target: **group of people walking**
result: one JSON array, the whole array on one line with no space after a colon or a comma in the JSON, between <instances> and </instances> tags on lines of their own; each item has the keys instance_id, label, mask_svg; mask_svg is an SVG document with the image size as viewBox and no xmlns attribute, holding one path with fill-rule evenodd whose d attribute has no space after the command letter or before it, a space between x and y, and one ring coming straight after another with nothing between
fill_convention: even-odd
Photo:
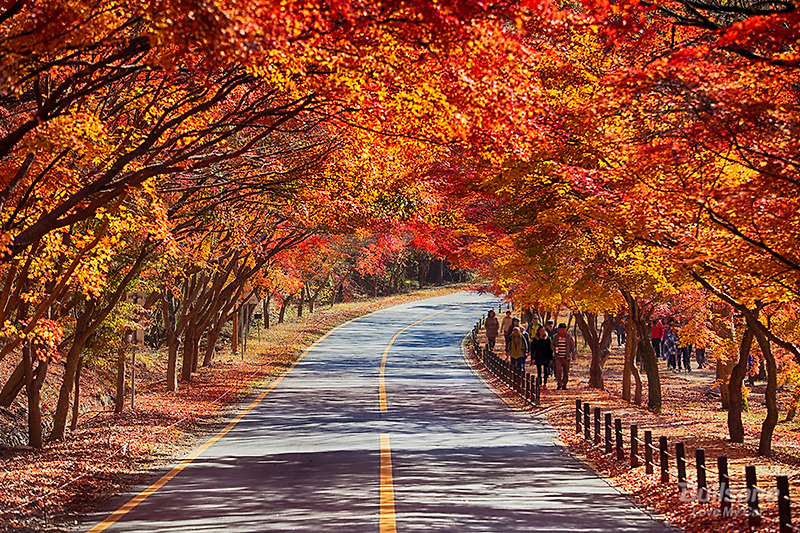
<instances>
[{"instance_id":1,"label":"group of people walking","mask_svg":"<svg viewBox=\"0 0 800 533\"><path fill-rule=\"evenodd\" d=\"M667 322L662 322L662 320L657 320L652 323L651 335L651 342L656 356L666 360L668 369L678 372L682 371L691 372L691 357L693 348L691 344L687 343L682 343L678 335L679 324L675 321ZM702 369L705 365L705 349L699 347L695 350L698 367Z\"/></svg>"},{"instance_id":2,"label":"group of people walking","mask_svg":"<svg viewBox=\"0 0 800 533\"><path fill-rule=\"evenodd\" d=\"M558 390L566 390L569 377L570 362L575 360L577 353L575 341L568 332L566 324L561 323L556 329L553 321L547 321L546 325L538 325L532 339L526 327L516 317L512 317L511 310L507 311L501 322L499 321L494 311L490 310L485 325L489 349L494 351L498 336L503 335L506 353L517 368L524 371L529 356L532 364L536 366L537 376L541 381L543 389L546 389L547 380L552 371L555 375Z\"/></svg>"}]
</instances>

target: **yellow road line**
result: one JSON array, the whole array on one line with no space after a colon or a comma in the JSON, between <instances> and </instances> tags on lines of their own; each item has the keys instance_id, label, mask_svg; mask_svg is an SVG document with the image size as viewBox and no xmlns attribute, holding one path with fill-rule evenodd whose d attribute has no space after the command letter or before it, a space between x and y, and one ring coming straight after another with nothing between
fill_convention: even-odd
<instances>
[{"instance_id":1,"label":"yellow road line","mask_svg":"<svg viewBox=\"0 0 800 533\"><path fill-rule=\"evenodd\" d=\"M379 516L379 533L396 533L396 516L394 500L393 481L390 440L388 434L380 434L380 485ZM457 305L435 312L420 319L399 330L390 340L383 353L380 366L379 377L379 394L380 412L388 411L385 388L385 367L391 347L399 336L410 328L436 315L467 305L466 303Z\"/></svg>"},{"instance_id":2,"label":"yellow road line","mask_svg":"<svg viewBox=\"0 0 800 533\"><path fill-rule=\"evenodd\" d=\"M355 320L354 319L333 328L304 350L298 359L293 362L289 367L266 388L245 408L238 414L221 430L189 455L158 480L111 514L107 518L90 529L87 533L98 533L104 531L118 521L139 504L166 484L196 459L202 453L232 430L252 409L256 407L303 358L320 342L335 331Z\"/></svg>"},{"instance_id":3,"label":"yellow road line","mask_svg":"<svg viewBox=\"0 0 800 533\"><path fill-rule=\"evenodd\" d=\"M379 533L396 533L395 511L391 455L390 440L388 434L380 434L380 500Z\"/></svg>"},{"instance_id":4,"label":"yellow road line","mask_svg":"<svg viewBox=\"0 0 800 533\"><path fill-rule=\"evenodd\" d=\"M422 318L408 325L400 330L391 338L384 351L382 357L379 372L379 403L381 412L385 412L388 410L386 398L385 383L385 367L388 357L389 352L394 343L400 335L412 327L432 317L442 313L448 311L461 307L468 304L460 304L433 313Z\"/></svg>"}]
</instances>

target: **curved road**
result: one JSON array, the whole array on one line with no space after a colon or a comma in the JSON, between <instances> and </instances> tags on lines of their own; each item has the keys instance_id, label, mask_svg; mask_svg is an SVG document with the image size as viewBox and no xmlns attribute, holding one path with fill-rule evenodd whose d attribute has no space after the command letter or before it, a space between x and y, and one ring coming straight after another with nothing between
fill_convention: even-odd
<instances>
[{"instance_id":1,"label":"curved road","mask_svg":"<svg viewBox=\"0 0 800 533\"><path fill-rule=\"evenodd\" d=\"M672 531L648 516L555 443L556 432L537 416L512 410L496 396L466 367L460 347L463 336L494 300L467 292L402 305L357 319L331 332L307 352L303 359L226 433L198 450L158 483L161 487L107 519L108 513L136 495L123 495L111 502L114 507L95 517L82 531L156 532L189 531L328 531L384 533L419 531L498 532L547 531Z\"/></svg>"}]
</instances>

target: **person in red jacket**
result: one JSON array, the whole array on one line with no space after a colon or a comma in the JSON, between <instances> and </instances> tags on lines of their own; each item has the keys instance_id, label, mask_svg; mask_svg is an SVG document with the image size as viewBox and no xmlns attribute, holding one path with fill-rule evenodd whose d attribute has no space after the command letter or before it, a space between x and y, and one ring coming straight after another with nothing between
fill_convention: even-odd
<instances>
[{"instance_id":1,"label":"person in red jacket","mask_svg":"<svg viewBox=\"0 0 800 533\"><path fill-rule=\"evenodd\" d=\"M661 320L654 323L651 332L651 342L657 359L662 356L661 347L661 341L664 334L664 327Z\"/></svg>"}]
</instances>

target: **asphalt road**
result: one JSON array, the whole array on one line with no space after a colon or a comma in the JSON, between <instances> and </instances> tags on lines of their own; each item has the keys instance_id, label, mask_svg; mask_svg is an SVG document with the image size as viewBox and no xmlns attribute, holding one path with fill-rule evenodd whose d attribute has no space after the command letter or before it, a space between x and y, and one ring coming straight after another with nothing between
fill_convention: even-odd
<instances>
[{"instance_id":1,"label":"asphalt road","mask_svg":"<svg viewBox=\"0 0 800 533\"><path fill-rule=\"evenodd\" d=\"M462 338L493 300L467 292L402 305L363 317L335 330L309 351L296 367L228 432L198 454L160 488L134 506L102 522L109 513L136 495L138 491L115 498L107 509L82 525L81 531L149 532L210 531L408 532L413 531L503 532L542 531L668 531L555 443L556 432L540 418L510 409L467 368L460 349ZM380 370L385 357L385 376Z\"/></svg>"}]
</instances>

